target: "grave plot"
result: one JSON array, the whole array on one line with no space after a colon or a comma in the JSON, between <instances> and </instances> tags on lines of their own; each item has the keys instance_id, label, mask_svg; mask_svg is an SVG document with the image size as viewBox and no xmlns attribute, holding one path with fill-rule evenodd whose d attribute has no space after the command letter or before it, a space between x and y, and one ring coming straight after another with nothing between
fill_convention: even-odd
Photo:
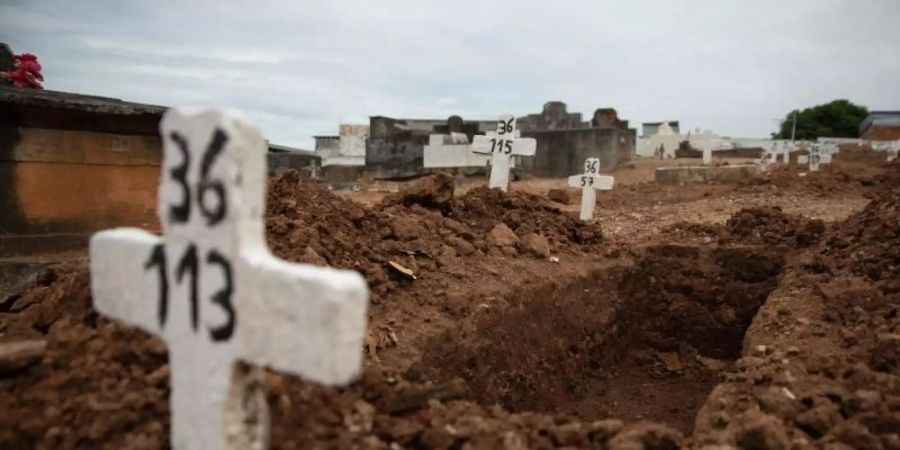
<instances>
[{"instance_id":1,"label":"grave plot","mask_svg":"<svg viewBox=\"0 0 900 450\"><path fill-rule=\"evenodd\" d=\"M597 273L570 284L552 283L533 289L516 290L507 300L506 307L493 310L470 326L463 325L430 341L422 364L412 368L408 378L448 380L461 377L468 397L482 404L499 404L510 410L567 413L588 420L615 417L630 421L645 419L663 423L689 433L696 413L723 370L739 357L744 333L770 291L774 290L784 262L780 253L753 247L717 248L665 246L649 248L634 266Z\"/></svg>"},{"instance_id":2,"label":"grave plot","mask_svg":"<svg viewBox=\"0 0 900 450\"><path fill-rule=\"evenodd\" d=\"M369 209L340 198L292 173L271 181L265 215L267 243L280 258L360 271L371 290L361 378L344 388L325 387L279 371L267 371L256 387L265 392L271 418L271 448L560 448L665 449L725 445L759 448L808 448L840 443L848 447L893 448L897 442L897 308L897 185L884 175L864 185L858 174L824 166L817 176L845 172L853 189L870 194L891 192L843 223L824 224L771 209L744 209L723 224L688 224L649 239L639 233L617 240L603 233L607 216L590 225L541 196L477 188L463 194L454 193L448 177L433 176ZM0 448L166 448L170 427L168 350L165 341L99 315L92 307L90 279L82 267L60 267L48 273L22 294L0 301ZM719 187L662 190L648 184L632 190L613 191L601 210L626 215L637 205L705 198ZM773 189L775 181L721 190L729 196L755 196ZM820 192L793 177L795 193L829 196L838 188L830 180ZM641 226L656 219L648 214L634 220ZM24 344L12 350L3 344L13 340Z\"/></svg>"}]
</instances>

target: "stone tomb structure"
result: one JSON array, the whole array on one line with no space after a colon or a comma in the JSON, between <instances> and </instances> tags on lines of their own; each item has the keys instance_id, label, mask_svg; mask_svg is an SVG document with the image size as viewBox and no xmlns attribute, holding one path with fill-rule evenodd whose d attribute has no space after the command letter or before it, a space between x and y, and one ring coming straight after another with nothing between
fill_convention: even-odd
<instances>
[{"instance_id":1,"label":"stone tomb structure","mask_svg":"<svg viewBox=\"0 0 900 450\"><path fill-rule=\"evenodd\" d=\"M113 226L133 226L153 230L159 229L155 208L162 151L158 125L166 107L128 102L117 99L61 92L0 86L0 256L26 256L86 248L90 233ZM304 168L319 165L314 154L269 143L269 172L277 172L285 168Z\"/></svg>"},{"instance_id":2,"label":"stone tomb structure","mask_svg":"<svg viewBox=\"0 0 900 450\"><path fill-rule=\"evenodd\" d=\"M403 178L415 176L427 173L424 164L424 147L431 142L431 135L456 135L459 142L462 134L470 143L475 135L483 134L496 128L496 120L478 121L467 121L458 116L452 116L445 120L411 119L397 119L380 116L370 117L369 138L366 145L365 162L365 170L366 176L377 179Z\"/></svg>"},{"instance_id":3,"label":"stone tomb structure","mask_svg":"<svg viewBox=\"0 0 900 450\"><path fill-rule=\"evenodd\" d=\"M589 121L583 120L581 113L569 113L564 102L547 102L541 113L518 117L517 126L522 138L535 138L537 145L535 156L520 158L517 166L523 172L542 177L566 177L581 170L583 162L588 157L600 158L603 169L612 171L621 164L630 160L635 151L636 131L628 127L628 122L619 118L615 110L611 108L598 109ZM463 152L462 148L453 148L466 142L473 143L475 135L485 135L495 130L496 122L492 120L466 121L456 115L445 121L412 119L399 119L377 116L370 118L370 136L366 146L366 175L375 178L400 178L420 175L429 171L424 162L424 149L425 145L446 146L448 152ZM480 159L466 160L457 156L447 158L460 161L467 167L479 163ZM430 167L445 167L441 162L429 162ZM443 134L448 137L430 137ZM444 159L436 156L433 161Z\"/></svg>"},{"instance_id":4,"label":"stone tomb structure","mask_svg":"<svg viewBox=\"0 0 900 450\"><path fill-rule=\"evenodd\" d=\"M636 140L636 130L628 127L628 121L620 119L613 108L603 108L596 110L590 121L581 121L581 113L569 113L564 102L547 102L540 114L533 114L520 118L518 124L522 137L534 138L538 144L534 158L522 158L521 170L534 176L568 178L571 174L582 171L584 161L588 158L599 158L602 171L611 172L621 165L630 161L635 152Z\"/></svg>"}]
</instances>

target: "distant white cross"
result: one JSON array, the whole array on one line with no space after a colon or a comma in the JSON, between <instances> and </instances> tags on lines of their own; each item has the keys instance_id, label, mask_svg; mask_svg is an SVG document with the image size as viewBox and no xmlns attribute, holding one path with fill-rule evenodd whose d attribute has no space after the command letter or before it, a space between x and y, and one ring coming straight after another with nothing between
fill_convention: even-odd
<instances>
[{"instance_id":1,"label":"distant white cross","mask_svg":"<svg viewBox=\"0 0 900 450\"><path fill-rule=\"evenodd\" d=\"M332 385L346 384L360 372L368 295L367 285L359 273L285 262L271 255L265 242L263 219L266 184L265 141L257 129L228 114L213 110L190 114L172 109L165 114L161 126L164 149L158 211L164 234L160 237L139 229L123 228L101 231L93 236L89 245L94 308L105 315L133 324L164 339L169 346L171 425L171 444L175 450L265 448L268 425L264 398L253 396L253 375L234 369L238 360L305 377L316 382Z\"/></svg>"},{"instance_id":2,"label":"distant white cross","mask_svg":"<svg viewBox=\"0 0 900 450\"><path fill-rule=\"evenodd\" d=\"M787 144L789 143L785 142L782 145L782 151L783 163L788 164L790 164L790 154L793 149L792 148L792 144Z\"/></svg>"},{"instance_id":3,"label":"distant white cross","mask_svg":"<svg viewBox=\"0 0 900 450\"><path fill-rule=\"evenodd\" d=\"M812 172L818 171L822 158L822 150L818 144L813 144L809 150L809 170Z\"/></svg>"},{"instance_id":4,"label":"distant white cross","mask_svg":"<svg viewBox=\"0 0 900 450\"><path fill-rule=\"evenodd\" d=\"M707 147L702 148L703 165L706 166L710 166L712 163L712 149Z\"/></svg>"},{"instance_id":5,"label":"distant white cross","mask_svg":"<svg viewBox=\"0 0 900 450\"><path fill-rule=\"evenodd\" d=\"M507 114L499 117L496 135L489 136L481 135L474 136L472 147L472 151L476 153L491 155L491 172L489 184L489 188L498 188L507 192L509 181L509 175L512 156L533 156L536 151L536 139L518 137L516 131L516 119L513 115Z\"/></svg>"},{"instance_id":6,"label":"distant white cross","mask_svg":"<svg viewBox=\"0 0 900 450\"><path fill-rule=\"evenodd\" d=\"M583 174L570 176L568 179L568 185L574 187L582 189L582 197L580 215L580 220L585 221L592 221L596 200L596 190L612 190L614 182L614 177L610 176L599 175L599 166L600 160L597 158L588 158L585 162Z\"/></svg>"},{"instance_id":7,"label":"distant white cross","mask_svg":"<svg viewBox=\"0 0 900 450\"><path fill-rule=\"evenodd\" d=\"M894 161L897 157L900 152L900 139L891 142L890 146L887 150L886 162L890 163Z\"/></svg>"},{"instance_id":8,"label":"distant white cross","mask_svg":"<svg viewBox=\"0 0 900 450\"><path fill-rule=\"evenodd\" d=\"M771 164L772 164L773 160L777 155L767 150L764 150L760 158L756 163L759 167L762 172L768 172Z\"/></svg>"}]
</instances>

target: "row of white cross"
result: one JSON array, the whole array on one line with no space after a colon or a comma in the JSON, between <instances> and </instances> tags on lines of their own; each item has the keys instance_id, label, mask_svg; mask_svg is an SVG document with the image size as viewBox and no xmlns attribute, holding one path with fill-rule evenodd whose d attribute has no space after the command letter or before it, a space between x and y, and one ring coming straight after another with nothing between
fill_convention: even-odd
<instances>
[{"instance_id":1,"label":"row of white cross","mask_svg":"<svg viewBox=\"0 0 900 450\"><path fill-rule=\"evenodd\" d=\"M169 349L172 448L180 450L215 449L262 449L267 446L268 416L258 385L258 373L236 370L238 360L303 377L329 386L348 383L360 373L369 289L358 272L285 262L271 255L265 242L263 219L265 195L265 142L258 130L237 117L216 110L189 114L173 109L167 112L161 124L164 151L158 209L162 237L132 227L100 231L90 240L90 263L94 308L101 313L136 326L165 340ZM514 116L502 116L495 135L476 137L472 151L491 156L490 186L506 190L511 155L534 155L535 140L517 137ZM593 157L586 162L584 174L570 177L569 184L583 189L581 219L591 219L596 189L612 189L613 177L599 175L599 160Z\"/></svg>"},{"instance_id":2,"label":"row of white cross","mask_svg":"<svg viewBox=\"0 0 900 450\"><path fill-rule=\"evenodd\" d=\"M809 155L802 155L798 159L798 164L807 164L811 172L819 171L820 164L827 164L831 163L833 153L837 151L837 146L830 144L811 143L805 146L809 150ZM783 163L790 164L790 154L798 149L795 143L784 142L780 145L776 141L771 149L765 150L757 163L762 171L768 171L769 167L773 162L777 162L780 155Z\"/></svg>"}]
</instances>

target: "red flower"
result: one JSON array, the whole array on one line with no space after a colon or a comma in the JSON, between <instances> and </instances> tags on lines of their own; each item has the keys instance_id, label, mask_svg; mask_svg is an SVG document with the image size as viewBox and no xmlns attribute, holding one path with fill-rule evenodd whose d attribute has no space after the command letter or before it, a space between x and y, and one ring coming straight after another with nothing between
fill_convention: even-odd
<instances>
[{"instance_id":1,"label":"red flower","mask_svg":"<svg viewBox=\"0 0 900 450\"><path fill-rule=\"evenodd\" d=\"M41 73L42 68L35 55L27 53L24 54L14 55L16 66L13 70L0 73L6 78L10 79L15 87L24 88L29 88L42 89L41 81L44 79Z\"/></svg>"},{"instance_id":2,"label":"red flower","mask_svg":"<svg viewBox=\"0 0 900 450\"><path fill-rule=\"evenodd\" d=\"M23 53L25 54L14 55L14 58L18 61L22 62L23 61L32 61L36 62L38 58L34 55L29 53Z\"/></svg>"}]
</instances>

